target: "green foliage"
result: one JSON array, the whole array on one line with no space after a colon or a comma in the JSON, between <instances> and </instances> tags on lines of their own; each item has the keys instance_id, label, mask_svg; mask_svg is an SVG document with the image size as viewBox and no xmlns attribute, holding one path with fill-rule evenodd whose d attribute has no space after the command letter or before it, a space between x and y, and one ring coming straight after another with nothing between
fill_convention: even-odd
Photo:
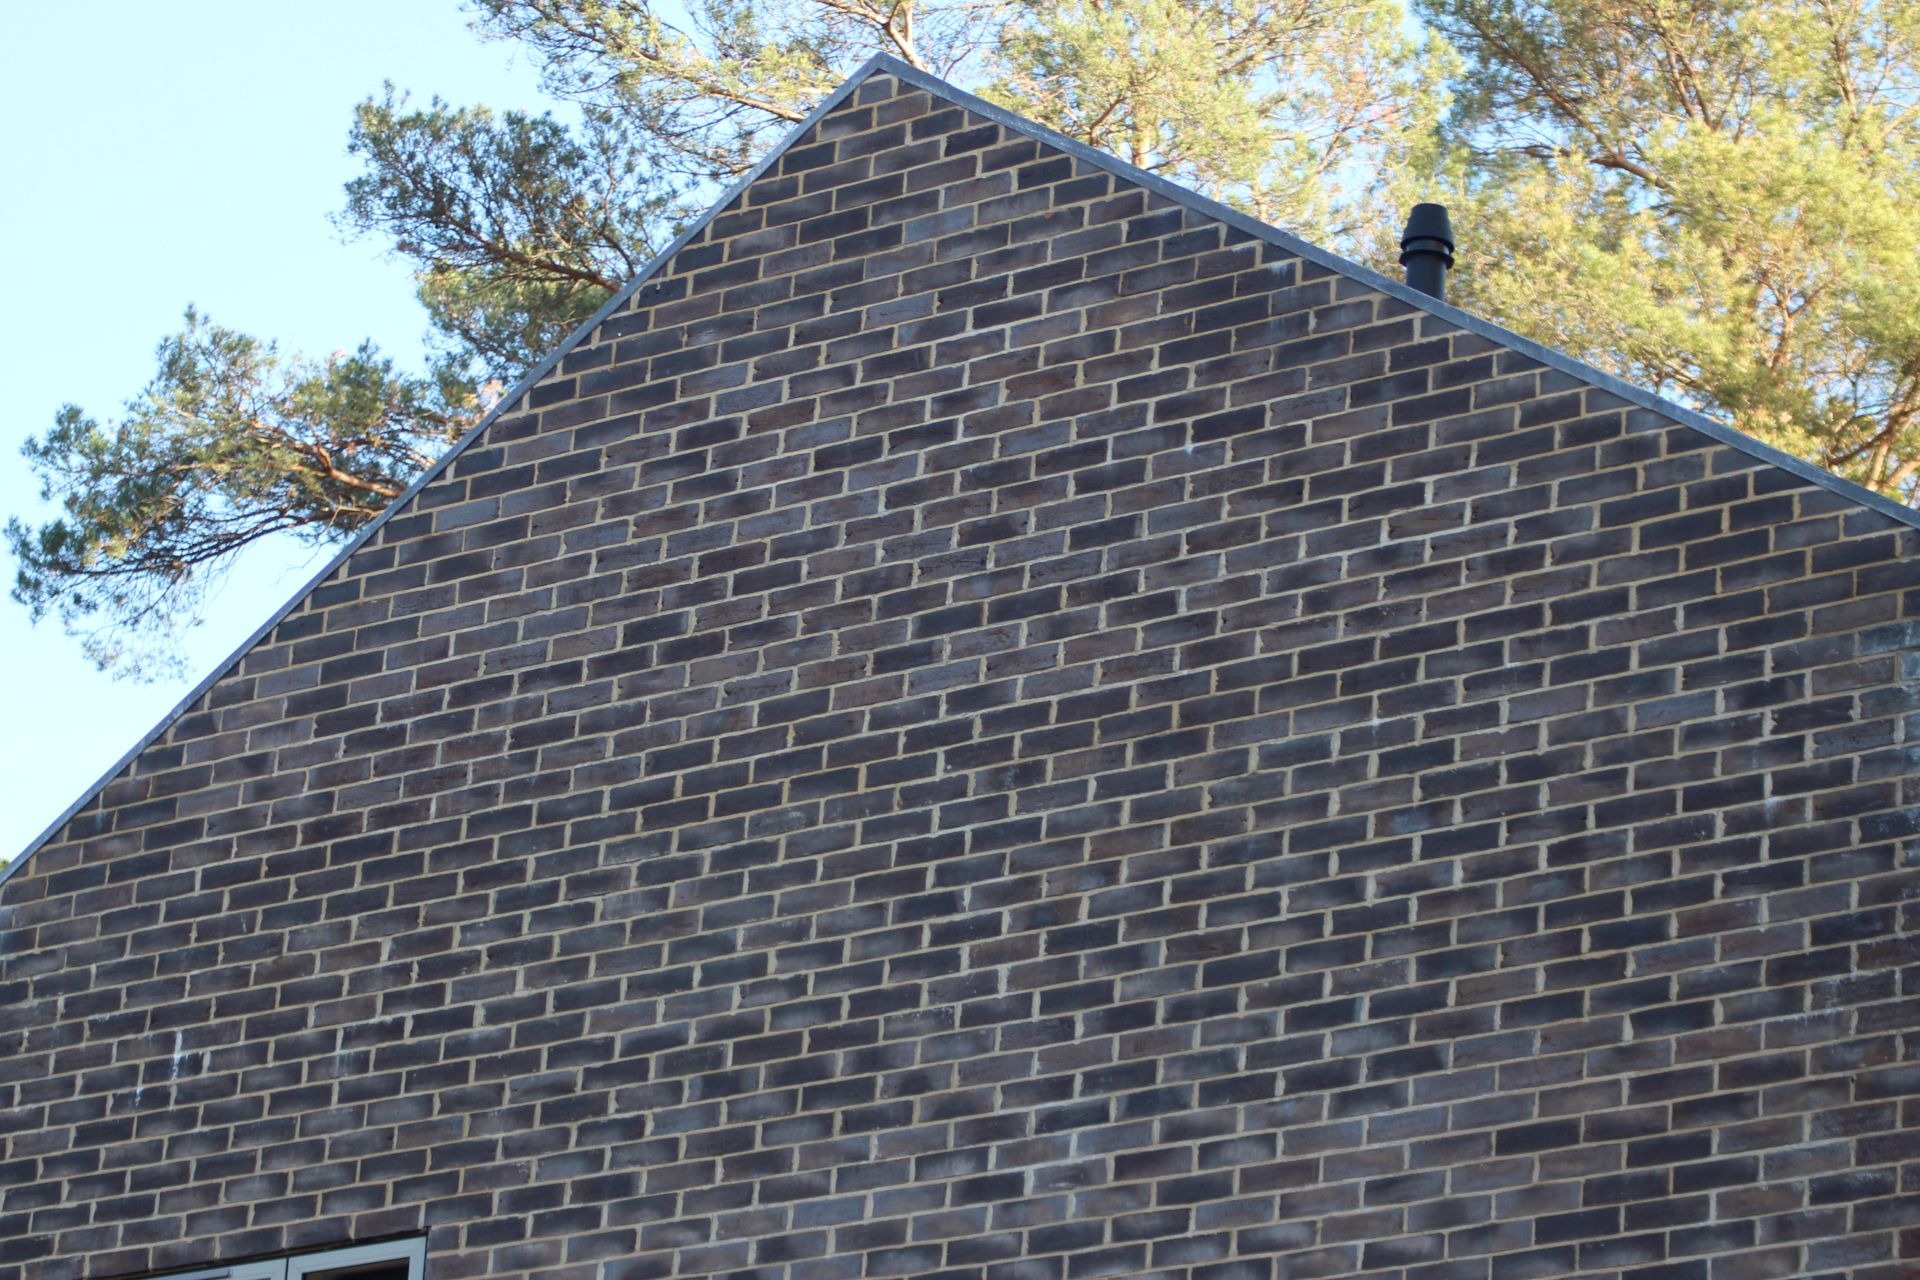
<instances>
[{"instance_id":1,"label":"green foliage","mask_svg":"<svg viewBox=\"0 0 1920 1280\"><path fill-rule=\"evenodd\" d=\"M257 538L281 531L326 541L375 517L479 412L473 396L451 401L436 381L402 375L369 344L318 363L281 357L273 346L208 322L189 310L183 330L159 344L157 376L110 429L68 405L45 435L28 440L23 452L42 480L42 498L57 503L62 515L36 528L10 519L6 535L18 566L13 596L40 617L53 614L78 635L94 661L138 675L168 669L173 634L194 617L212 568Z\"/></svg>"},{"instance_id":2,"label":"green foliage","mask_svg":"<svg viewBox=\"0 0 1920 1280\"><path fill-rule=\"evenodd\" d=\"M675 186L663 180L657 145L611 113L592 109L577 130L546 116L451 107L435 99L426 110L410 110L390 85L384 97L358 106L349 149L366 163L366 173L349 183L343 223L354 231L382 234L417 265L418 289L444 356L460 371L505 379L533 364L591 313L653 254L659 233L680 210Z\"/></svg>"},{"instance_id":3,"label":"green foliage","mask_svg":"<svg viewBox=\"0 0 1920 1280\"><path fill-rule=\"evenodd\" d=\"M11 522L19 600L75 630L101 662L141 670L194 610L211 572L247 542L278 530L334 538L372 518L478 410L489 390L515 378L598 306L728 180L745 171L868 55L884 50L1150 170L1390 269L1399 210L1417 199L1446 198L1464 235L1455 299L1533 337L1730 418L1743 429L1891 494L1920 497L1920 222L1905 212L1920 195L1920 0L1415 0L1424 29L1394 0L702 0L473 0L477 32L533 52L562 117L408 102L393 89L358 106L348 144L366 168L348 187L342 226L386 239L412 263L430 327L431 373L402 375L370 348L315 364L190 317L148 390L109 425L69 408L26 453L63 515L37 528Z\"/></svg>"},{"instance_id":4,"label":"green foliage","mask_svg":"<svg viewBox=\"0 0 1920 1280\"><path fill-rule=\"evenodd\" d=\"M1865 1L1670 0L1423 0L1422 12L1464 55L1466 68L1453 121L1455 226L1469 228L1458 300L1531 336L1729 418L1746 432L1908 502L1920 496L1920 228L1911 211L1920 201L1920 4Z\"/></svg>"},{"instance_id":5,"label":"green foliage","mask_svg":"<svg viewBox=\"0 0 1920 1280\"><path fill-rule=\"evenodd\" d=\"M1382 206L1388 180L1428 138L1446 101L1444 82L1454 63L1446 46L1410 34L1399 0L1361 0L1339 5L1317 0L1018 0L999 36L986 95L1061 132L1317 241L1352 248L1358 231L1391 214Z\"/></svg>"},{"instance_id":6,"label":"green foliage","mask_svg":"<svg viewBox=\"0 0 1920 1280\"><path fill-rule=\"evenodd\" d=\"M384 237L415 265L434 367L428 376L400 375L370 348L320 364L280 356L272 346L189 317L188 331L162 344L160 373L117 422L102 424L70 406L24 452L62 515L34 527L15 517L7 535L18 564L13 594L38 617L57 616L101 666L138 676L167 668L176 631L194 619L209 581L238 549L279 531L335 539L373 518L479 410L480 398L517 378L629 278L726 179L744 170L870 53L882 48L922 66L921 47L953 48L954 22L854 0L714 0L685 10L678 28L644 4L575 0L489 1L476 5L480 33L525 44L543 58L546 83L577 121L433 102L414 110L394 89L357 107L348 144L366 168L347 188L343 227Z\"/></svg>"}]
</instances>

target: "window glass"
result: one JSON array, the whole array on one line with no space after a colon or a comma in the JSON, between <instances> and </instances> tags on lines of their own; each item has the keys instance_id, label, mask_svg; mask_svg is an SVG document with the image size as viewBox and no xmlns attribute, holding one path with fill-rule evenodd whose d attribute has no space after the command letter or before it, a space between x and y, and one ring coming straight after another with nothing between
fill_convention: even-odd
<instances>
[{"instance_id":1,"label":"window glass","mask_svg":"<svg viewBox=\"0 0 1920 1280\"><path fill-rule=\"evenodd\" d=\"M377 1245L359 1246L316 1254L299 1255L289 1259L286 1280L422 1280L424 1268L424 1240L416 1239Z\"/></svg>"},{"instance_id":2,"label":"window glass","mask_svg":"<svg viewBox=\"0 0 1920 1280\"><path fill-rule=\"evenodd\" d=\"M159 1280L424 1280L424 1240L416 1239L351 1247L260 1261L248 1262L167 1275Z\"/></svg>"}]
</instances>

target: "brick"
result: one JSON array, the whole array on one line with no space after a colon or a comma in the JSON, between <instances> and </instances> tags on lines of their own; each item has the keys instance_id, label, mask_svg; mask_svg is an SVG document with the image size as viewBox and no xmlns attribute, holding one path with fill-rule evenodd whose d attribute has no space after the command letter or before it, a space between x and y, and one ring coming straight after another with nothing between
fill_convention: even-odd
<instances>
[{"instance_id":1,"label":"brick","mask_svg":"<svg viewBox=\"0 0 1920 1280\"><path fill-rule=\"evenodd\" d=\"M881 71L756 181L185 712L2 886L0 1277L139 1275L428 1230L430 1275L1096 1276L1693 1277L1890 1274L1913 1231L1912 933L1914 536L1846 496L1319 265Z\"/></svg>"}]
</instances>

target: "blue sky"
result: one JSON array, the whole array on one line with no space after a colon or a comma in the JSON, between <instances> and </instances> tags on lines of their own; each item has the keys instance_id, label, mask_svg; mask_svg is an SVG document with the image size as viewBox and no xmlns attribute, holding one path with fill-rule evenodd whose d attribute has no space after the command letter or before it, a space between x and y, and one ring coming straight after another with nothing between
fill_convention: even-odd
<instances>
[{"instance_id":1,"label":"blue sky","mask_svg":"<svg viewBox=\"0 0 1920 1280\"><path fill-rule=\"evenodd\" d=\"M33 518L44 510L17 448L69 401L104 419L147 382L157 339L175 329L188 302L215 320L319 357L371 337L404 361L417 358L423 324L406 266L373 240L345 241L329 220L355 167L344 148L353 105L391 80L417 95L503 107L540 107L536 69L510 46L477 40L455 0L331 0L325 5L267 5L218 0L168 6L113 0L103 5L15 7L0 49L0 159L8 190L0 205L0 238L12 255L0 306L0 512ZM31 626L21 606L0 598L0 647L7 673L0 685L0 862L22 850L325 561L294 544L248 553L186 645L188 676L145 686L98 674L53 621ZM0 568L9 587L15 570L9 559Z\"/></svg>"}]
</instances>

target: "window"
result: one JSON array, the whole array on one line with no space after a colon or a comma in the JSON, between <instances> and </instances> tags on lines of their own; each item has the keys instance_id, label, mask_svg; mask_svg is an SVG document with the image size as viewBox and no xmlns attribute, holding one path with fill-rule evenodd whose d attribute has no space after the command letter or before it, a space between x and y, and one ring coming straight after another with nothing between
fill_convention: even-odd
<instances>
[{"instance_id":1,"label":"window","mask_svg":"<svg viewBox=\"0 0 1920 1280\"><path fill-rule=\"evenodd\" d=\"M424 1280L424 1239L415 1239L345 1248L170 1274L163 1280Z\"/></svg>"}]
</instances>

